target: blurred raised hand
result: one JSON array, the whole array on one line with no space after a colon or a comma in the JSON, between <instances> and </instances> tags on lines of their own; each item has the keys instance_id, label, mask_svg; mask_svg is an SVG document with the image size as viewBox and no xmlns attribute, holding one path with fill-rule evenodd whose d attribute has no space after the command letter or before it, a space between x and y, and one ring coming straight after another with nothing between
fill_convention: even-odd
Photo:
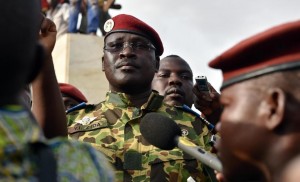
<instances>
[{"instance_id":1,"label":"blurred raised hand","mask_svg":"<svg viewBox=\"0 0 300 182\"><path fill-rule=\"evenodd\" d=\"M39 40L40 42L44 47L47 54L48 55L50 55L54 48L56 42L56 38L57 30L55 25L54 22L47 18L42 15L41 15L42 17L41 26L39 34Z\"/></svg>"}]
</instances>

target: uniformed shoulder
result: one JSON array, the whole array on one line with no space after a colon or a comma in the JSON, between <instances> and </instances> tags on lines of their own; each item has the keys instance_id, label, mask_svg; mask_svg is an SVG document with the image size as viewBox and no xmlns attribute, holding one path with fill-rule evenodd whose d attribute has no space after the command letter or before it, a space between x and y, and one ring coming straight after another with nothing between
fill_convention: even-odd
<instances>
[{"instance_id":1,"label":"uniformed shoulder","mask_svg":"<svg viewBox=\"0 0 300 182\"><path fill-rule=\"evenodd\" d=\"M79 104L67 110L66 109L66 114L71 114L73 113L74 115L74 112L78 112L79 110L83 110L87 111L92 110L97 106L93 104L87 104L84 102L83 102Z\"/></svg>"},{"instance_id":2,"label":"uniformed shoulder","mask_svg":"<svg viewBox=\"0 0 300 182\"><path fill-rule=\"evenodd\" d=\"M191 108L186 105L181 105L183 106L176 106L176 110L177 109L181 110L187 113L189 113L194 116L196 117L200 117L200 114L199 114L195 111L191 109Z\"/></svg>"},{"instance_id":3,"label":"uniformed shoulder","mask_svg":"<svg viewBox=\"0 0 300 182\"><path fill-rule=\"evenodd\" d=\"M167 115L172 119L175 120L192 121L193 121L198 117L194 114L196 113L188 112L184 109L180 107L176 107L168 105L164 103L162 106L161 108L160 106L159 112L165 113Z\"/></svg>"},{"instance_id":4,"label":"uniformed shoulder","mask_svg":"<svg viewBox=\"0 0 300 182\"><path fill-rule=\"evenodd\" d=\"M68 126L69 126L74 123L74 121L80 120L84 117L86 116L95 115L95 112L99 113L98 114L102 112L100 111L103 104L102 102L98 104L86 104L78 105L70 109L71 111L70 110L67 114L67 122Z\"/></svg>"}]
</instances>

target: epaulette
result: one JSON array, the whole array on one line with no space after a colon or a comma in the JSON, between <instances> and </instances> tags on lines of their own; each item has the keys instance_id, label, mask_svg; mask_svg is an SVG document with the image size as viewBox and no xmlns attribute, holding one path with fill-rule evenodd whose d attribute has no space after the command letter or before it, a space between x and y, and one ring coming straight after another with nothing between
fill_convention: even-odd
<instances>
[{"instance_id":1,"label":"epaulette","mask_svg":"<svg viewBox=\"0 0 300 182\"><path fill-rule=\"evenodd\" d=\"M161 106L163 102L164 97L160 95L159 94L157 91L153 90L150 96L149 97L149 98L145 107L145 111L150 112L152 112L158 110Z\"/></svg>"},{"instance_id":2,"label":"epaulette","mask_svg":"<svg viewBox=\"0 0 300 182\"><path fill-rule=\"evenodd\" d=\"M199 114L191 109L191 108L186 105L181 105L183 106L175 106L175 107L184 111L191 114L196 116L198 118L207 126L210 131L214 131L215 126L208 121L204 118L199 115L201 114Z\"/></svg>"},{"instance_id":3,"label":"epaulette","mask_svg":"<svg viewBox=\"0 0 300 182\"><path fill-rule=\"evenodd\" d=\"M82 109L93 109L97 106L93 104L87 104L84 102L83 102L79 104L67 110L66 109L66 114L68 114L74 111L76 111Z\"/></svg>"}]
</instances>

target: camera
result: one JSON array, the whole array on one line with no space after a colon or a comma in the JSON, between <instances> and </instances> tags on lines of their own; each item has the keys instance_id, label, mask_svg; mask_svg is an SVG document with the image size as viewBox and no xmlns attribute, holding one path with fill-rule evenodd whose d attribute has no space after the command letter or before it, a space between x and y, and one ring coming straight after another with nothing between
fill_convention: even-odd
<instances>
[{"instance_id":1,"label":"camera","mask_svg":"<svg viewBox=\"0 0 300 182\"><path fill-rule=\"evenodd\" d=\"M195 79L196 82L199 90L202 91L208 92L210 91L208 85L206 76L197 76Z\"/></svg>"}]
</instances>

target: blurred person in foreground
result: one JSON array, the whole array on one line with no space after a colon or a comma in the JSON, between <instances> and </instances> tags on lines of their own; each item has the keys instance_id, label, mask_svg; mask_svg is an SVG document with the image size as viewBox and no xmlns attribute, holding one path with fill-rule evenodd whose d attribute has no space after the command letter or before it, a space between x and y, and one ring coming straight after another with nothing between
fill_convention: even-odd
<instances>
[{"instance_id":1,"label":"blurred person in foreground","mask_svg":"<svg viewBox=\"0 0 300 182\"><path fill-rule=\"evenodd\" d=\"M300 86L299 82L300 76L300 21L295 21L276 26L242 41L219 56L209 63L210 67L222 70L223 76L223 83L221 89L221 96L220 101L224 108L220 120L219 126L217 127L221 134L221 138L216 146L218 153L223 165L223 174L218 174L220 180L232 182L239 181L259 181L274 182L278 180L285 165L300 152L300 115L298 114L300 110Z\"/></svg>"},{"instance_id":2,"label":"blurred person in foreground","mask_svg":"<svg viewBox=\"0 0 300 182\"><path fill-rule=\"evenodd\" d=\"M299 155L294 158L290 160L290 161L284 168L281 174L281 176L279 182L298 182L300 178L300 172L299 174L300 168L300 157Z\"/></svg>"},{"instance_id":3,"label":"blurred person in foreground","mask_svg":"<svg viewBox=\"0 0 300 182\"><path fill-rule=\"evenodd\" d=\"M56 32L54 23L48 19L45 19L40 12L39 1L35 0L16 0L12 1L0 1L0 22L4 24L6 28L0 30L0 34L3 38L0 44L1 49L1 69L0 76L2 83L6 85L5 89L1 89L0 98L0 161L2 165L0 167L0 181L41 181L45 182L66 181L113 181L113 176L112 171L104 157L90 146L82 143L69 141L67 138L56 138L51 140L47 140L31 112L23 103L20 98L20 93L26 85L30 83L36 77L40 70L43 70L45 65L52 63L47 49L55 42ZM56 90L52 90L55 95L59 95L58 86ZM40 29L40 40L38 42L38 35Z\"/></svg>"},{"instance_id":4,"label":"blurred person in foreground","mask_svg":"<svg viewBox=\"0 0 300 182\"><path fill-rule=\"evenodd\" d=\"M124 14L120 14L107 21L104 26L106 33L104 40L104 55L102 59L102 68L108 80L110 90L106 96L106 100L96 105L88 105L83 109L77 110L68 114L68 131L70 138L91 143L97 150L102 151L116 168L116 181L185 181L190 177L197 181L212 181L208 173L208 168L191 156L176 148L170 151L162 150L151 145L145 140L140 131L140 123L143 116L150 112L156 112L171 118L180 126L186 137L198 145L209 151L211 147L208 143L210 136L209 132L206 126L199 121L195 116L182 110L163 104L163 97L156 92L152 91L151 84L153 77L159 66L159 60L164 50L162 42L157 32L147 24L133 16Z\"/></svg>"}]
</instances>

